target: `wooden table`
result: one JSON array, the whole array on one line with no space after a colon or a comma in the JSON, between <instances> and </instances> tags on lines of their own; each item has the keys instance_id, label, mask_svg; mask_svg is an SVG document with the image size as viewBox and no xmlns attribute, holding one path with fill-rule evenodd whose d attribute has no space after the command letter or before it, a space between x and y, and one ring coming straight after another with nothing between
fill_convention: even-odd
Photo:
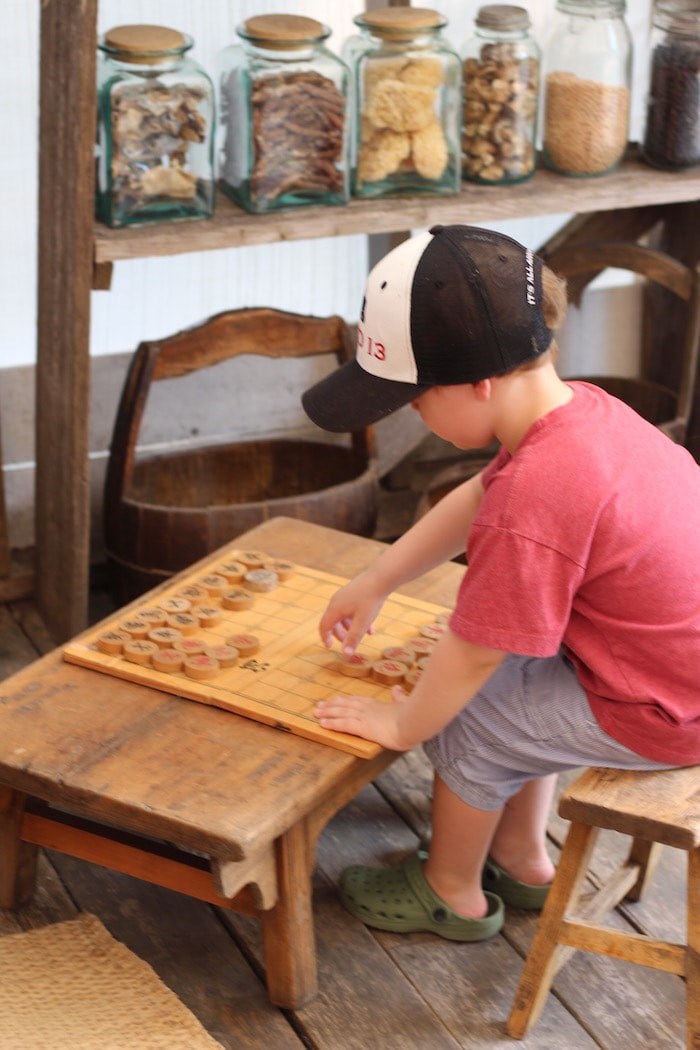
<instances>
[{"instance_id":1,"label":"wooden table","mask_svg":"<svg viewBox=\"0 0 700 1050\"><path fill-rule=\"evenodd\" d=\"M38 848L43 845L261 919L269 996L276 1005L299 1008L315 994L317 985L311 887L317 837L330 818L397 756L385 751L368 761L236 715L67 663L57 650L3 682L0 688L0 907L14 908L28 901L34 889ZM277 517L238 538L236 544L349 578L366 567L381 549L380 543L296 520ZM450 562L406 588L406 593L439 604L452 604L463 569Z\"/></svg>"}]
</instances>

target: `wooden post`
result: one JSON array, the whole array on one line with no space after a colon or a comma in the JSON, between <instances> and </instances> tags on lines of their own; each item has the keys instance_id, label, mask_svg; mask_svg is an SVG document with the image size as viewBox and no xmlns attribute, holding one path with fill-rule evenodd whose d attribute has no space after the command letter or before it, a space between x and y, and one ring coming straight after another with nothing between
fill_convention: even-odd
<instances>
[{"instance_id":1,"label":"wooden post","mask_svg":"<svg viewBox=\"0 0 700 1050\"><path fill-rule=\"evenodd\" d=\"M93 257L93 213L96 100L95 84L97 0L43 0L41 5L39 179L38 330L36 402L36 599L47 627L58 643L86 627L89 580L89 486L88 435L89 413L89 318Z\"/></svg>"}]
</instances>

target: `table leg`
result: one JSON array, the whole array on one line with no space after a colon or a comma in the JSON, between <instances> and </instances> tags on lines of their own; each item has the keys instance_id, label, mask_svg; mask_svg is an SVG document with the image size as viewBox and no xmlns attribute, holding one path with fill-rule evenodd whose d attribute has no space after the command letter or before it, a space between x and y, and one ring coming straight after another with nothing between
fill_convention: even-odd
<instances>
[{"instance_id":1,"label":"table leg","mask_svg":"<svg viewBox=\"0 0 700 1050\"><path fill-rule=\"evenodd\" d=\"M37 846L24 842L19 838L24 811L26 796L9 788L0 786L0 908L17 908L30 900L34 893L39 850Z\"/></svg>"},{"instance_id":2,"label":"table leg","mask_svg":"<svg viewBox=\"0 0 700 1050\"><path fill-rule=\"evenodd\" d=\"M306 822L301 821L275 842L279 899L274 907L261 913L264 953L269 998L275 1005L290 1009L300 1008L312 999L317 990L317 971L312 906L312 863L310 863Z\"/></svg>"}]
</instances>

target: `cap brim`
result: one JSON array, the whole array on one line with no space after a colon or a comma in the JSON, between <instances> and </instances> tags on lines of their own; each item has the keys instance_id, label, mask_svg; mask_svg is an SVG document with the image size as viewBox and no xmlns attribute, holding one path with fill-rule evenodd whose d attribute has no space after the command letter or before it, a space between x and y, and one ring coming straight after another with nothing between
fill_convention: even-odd
<instances>
[{"instance_id":1,"label":"cap brim","mask_svg":"<svg viewBox=\"0 0 700 1050\"><path fill-rule=\"evenodd\" d=\"M337 432L354 431L379 421L423 394L430 386L382 379L367 372L353 359L346 363L302 394L302 405L309 418L320 427L328 431Z\"/></svg>"}]
</instances>

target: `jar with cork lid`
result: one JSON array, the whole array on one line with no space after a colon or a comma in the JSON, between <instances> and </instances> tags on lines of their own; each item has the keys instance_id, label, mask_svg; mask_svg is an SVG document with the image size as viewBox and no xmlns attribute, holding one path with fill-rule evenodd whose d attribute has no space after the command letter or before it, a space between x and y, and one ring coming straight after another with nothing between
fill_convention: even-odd
<instances>
[{"instance_id":1,"label":"jar with cork lid","mask_svg":"<svg viewBox=\"0 0 700 1050\"><path fill-rule=\"evenodd\" d=\"M508 184L520 182L532 177L536 163L536 130L540 67L540 48L529 32L531 24L528 12L523 7L501 4L491 4L479 8L475 21L475 36L462 47L463 73L462 175L465 179L484 184Z\"/></svg>"},{"instance_id":2,"label":"jar with cork lid","mask_svg":"<svg viewBox=\"0 0 700 1050\"><path fill-rule=\"evenodd\" d=\"M191 218L208 218L213 214L215 195L214 156L214 88L209 76L187 53L193 45L192 38L177 30L155 25L123 25L107 31L101 40L97 90L98 120L96 159L96 209L98 218L113 227Z\"/></svg>"},{"instance_id":3,"label":"jar with cork lid","mask_svg":"<svg viewBox=\"0 0 700 1050\"><path fill-rule=\"evenodd\" d=\"M223 191L251 214L310 204L345 204L349 196L349 72L344 62L324 45L331 29L314 19L301 16L272 14L251 17L236 29L242 43L228 47L220 54L220 121L219 180Z\"/></svg>"},{"instance_id":4,"label":"jar with cork lid","mask_svg":"<svg viewBox=\"0 0 700 1050\"><path fill-rule=\"evenodd\" d=\"M555 23L545 49L543 67L543 160L547 167L562 174L581 177L602 175L615 169L624 155L628 143L632 61L632 38L624 18L626 0L556 0Z\"/></svg>"},{"instance_id":5,"label":"jar with cork lid","mask_svg":"<svg viewBox=\"0 0 700 1050\"><path fill-rule=\"evenodd\" d=\"M461 59L441 34L448 21L433 9L406 7L385 7L363 13L353 20L361 32L348 40L343 53L353 72L355 124L353 138L353 194L361 198L404 194L453 194L459 192L461 175Z\"/></svg>"},{"instance_id":6,"label":"jar with cork lid","mask_svg":"<svg viewBox=\"0 0 700 1050\"><path fill-rule=\"evenodd\" d=\"M657 0L653 13L653 25L650 39L649 80L646 107L646 117L642 148L643 157L650 165L669 170L679 170L700 164L700 0Z\"/></svg>"}]
</instances>

